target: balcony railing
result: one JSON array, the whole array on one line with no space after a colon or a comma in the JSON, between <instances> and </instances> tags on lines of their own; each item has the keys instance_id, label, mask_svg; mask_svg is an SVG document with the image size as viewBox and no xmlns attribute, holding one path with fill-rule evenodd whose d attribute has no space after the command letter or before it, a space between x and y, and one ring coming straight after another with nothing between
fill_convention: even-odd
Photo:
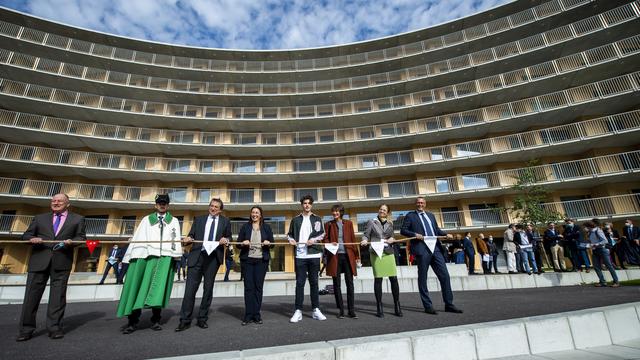
<instances>
[{"instance_id":1,"label":"balcony railing","mask_svg":"<svg viewBox=\"0 0 640 360\"><path fill-rule=\"evenodd\" d=\"M579 222L597 217L602 220L640 216L640 194L626 194L572 201L545 203L544 207L557 211L563 215L576 217ZM510 223L514 223L519 220L512 216L508 210L498 208L441 212L435 210L434 214L438 222L444 229L452 231L458 230L506 227ZM88 237L130 237L141 220L109 219L91 219L89 215L86 219L86 229ZM0 234L23 234L33 217L32 215L0 215ZM266 221L280 238L285 234L287 222L279 220ZM232 220L232 231L236 236L239 229L246 221L242 220ZM191 221L181 221L183 237L187 234L191 226ZM403 219L399 219L394 225L398 230ZM350 219L357 221L357 214ZM270 216L266 212L264 216Z\"/></svg>"},{"instance_id":2,"label":"balcony railing","mask_svg":"<svg viewBox=\"0 0 640 360\"><path fill-rule=\"evenodd\" d=\"M342 172L355 170L376 169L413 166L447 161L482 157L500 154L604 138L640 130L640 110L559 126L474 141L400 151L335 157L303 159L253 160L201 159L188 159L149 157L65 150L4 143L0 143L0 160L41 164L55 164L60 166L118 170L122 171L170 173L179 174L213 174L217 176L224 174L292 174ZM573 96L578 96L586 89L600 92L603 97L609 89L633 88L632 82L640 80L640 71L607 81L605 86L594 87L584 86L580 91L572 91ZM569 99L560 97L546 101L566 101ZM537 105L544 106L544 102Z\"/></svg>"},{"instance_id":3,"label":"balcony railing","mask_svg":"<svg viewBox=\"0 0 640 360\"><path fill-rule=\"evenodd\" d=\"M318 203L329 203L342 202L347 204L375 200L412 198L419 194L432 197L481 191L483 192L507 189L514 186L525 170L520 168L481 173L476 173L450 177L432 178L409 181L328 187L236 189L198 188L193 186L178 188L124 186L119 185L86 184L11 178L0 178L0 196L23 198L36 198L47 199L60 192L66 193L72 200L148 204L152 204L157 193L169 193L173 204L208 204L211 198L219 197L230 207L255 203L292 205L297 203L300 197L307 194L312 194ZM547 164L526 168L531 172L536 183L545 185L620 175L624 176L640 172L640 150L578 160Z\"/></svg>"},{"instance_id":4,"label":"balcony railing","mask_svg":"<svg viewBox=\"0 0 640 360\"><path fill-rule=\"evenodd\" d=\"M455 32L417 42L381 50L324 58L278 61L242 61L184 57L138 51L84 41L21 26L4 21L0 22L0 34L17 39L67 51L81 53L103 58L163 67L170 67L203 71L248 73L263 72L296 72L349 67L381 62L423 54L458 45L517 28L589 3L591 0L553 0L517 13ZM608 23L615 23L620 16L604 16Z\"/></svg>"},{"instance_id":5,"label":"balcony railing","mask_svg":"<svg viewBox=\"0 0 640 360\"><path fill-rule=\"evenodd\" d=\"M103 83L154 90L186 93L230 96L291 95L316 94L376 87L428 78L475 67L552 46L621 24L635 17L630 4L592 17L519 40L445 60L393 71L353 77L314 81L278 83L227 83L185 80L141 75L83 66L6 50L0 50L0 63L68 77ZM575 54L546 63L537 65L531 69L532 80L540 78L539 71L547 72L556 63L558 72L569 71L566 67L584 66L585 59L594 59L596 52L609 50L610 44L586 54ZM512 86L509 80L519 83L529 76L527 70L521 69L504 74L506 84ZM467 94L473 88L472 83L456 85L458 95ZM587 24L597 30L576 32L575 28L583 28L582 23ZM492 79L488 78L483 82L490 83ZM480 87L476 92L483 92Z\"/></svg>"},{"instance_id":6,"label":"balcony railing","mask_svg":"<svg viewBox=\"0 0 640 360\"><path fill-rule=\"evenodd\" d=\"M389 97L342 103L317 105L278 107L238 107L206 106L164 103L104 96L99 94L85 93L4 79L0 79L0 93L43 101L111 111L170 117L191 118L214 118L236 120L265 120L315 118L358 115L433 104L500 90L508 87L519 86L551 76L581 69L588 66L614 60L638 52L638 38L628 38L619 43L611 44L579 54L556 60L534 66L463 83ZM627 21L637 18L635 12L626 12L631 16ZM34 67L35 63L28 62L24 65ZM545 41L541 41L541 47L547 46ZM4 57L13 54L5 52ZM596 17L600 22L603 17ZM6 61L11 62L9 57Z\"/></svg>"},{"instance_id":7,"label":"balcony railing","mask_svg":"<svg viewBox=\"0 0 640 360\"><path fill-rule=\"evenodd\" d=\"M281 145L307 145L341 143L360 141L370 141L401 136L411 136L455 129L554 111L566 107L582 105L587 102L609 99L638 89L638 81L626 81L625 76L601 81L534 97L472 110L416 120L342 129L330 129L318 131L272 133L238 133L178 131L94 123L4 110L0 109L0 126L32 130L38 132L65 134L77 136L161 144L175 144L222 147L252 146L269 147ZM632 48L640 48L640 44L635 43Z\"/></svg>"}]
</instances>

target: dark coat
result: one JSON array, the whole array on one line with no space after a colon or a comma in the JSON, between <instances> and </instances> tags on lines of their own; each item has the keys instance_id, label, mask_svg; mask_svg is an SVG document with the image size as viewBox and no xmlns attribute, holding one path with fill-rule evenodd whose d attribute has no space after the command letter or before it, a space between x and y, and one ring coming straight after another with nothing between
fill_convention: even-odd
<instances>
[{"instance_id":1,"label":"dark coat","mask_svg":"<svg viewBox=\"0 0 640 360\"><path fill-rule=\"evenodd\" d=\"M271 227L267 224L263 223L260 228L261 235L261 239L264 243L265 240L270 241L271 245L267 246L262 246L262 253L264 261L270 261L270 249L273 248L274 239L273 234ZM252 229L252 223L248 222L243 225L239 231L237 241L241 242L245 240L251 240ZM241 245L236 245L237 248L240 249L240 253L239 257L241 261L247 260L248 258L250 247Z\"/></svg>"},{"instance_id":2,"label":"dark coat","mask_svg":"<svg viewBox=\"0 0 640 360\"><path fill-rule=\"evenodd\" d=\"M417 234L425 235L423 226L417 211L408 212L404 218L401 230L401 235L408 237L413 237ZM424 255L428 248L424 241L414 239L410 241L410 249L412 254L417 255ZM440 229L434 215L429 212L425 212L426 216L428 217L432 224L434 236L443 236L448 235ZM437 240L437 246L442 247L441 241Z\"/></svg>"},{"instance_id":3,"label":"dark coat","mask_svg":"<svg viewBox=\"0 0 640 360\"><path fill-rule=\"evenodd\" d=\"M69 239L75 241L86 241L85 224L84 217L69 211L66 220L59 230L58 235L54 235L53 224L53 212L36 215L23 235L23 240L29 240L35 237L39 237L45 240L58 240L63 241ZM65 246L62 248L54 251L53 248L56 244L50 243L32 245L32 253L29 260L28 271L33 272L43 271L48 269L50 262L53 270L64 271L70 271L73 263L73 246Z\"/></svg>"},{"instance_id":4,"label":"dark coat","mask_svg":"<svg viewBox=\"0 0 640 360\"><path fill-rule=\"evenodd\" d=\"M325 234L323 241L325 243L338 243L338 226L335 219L324 224ZM359 259L359 245L344 245L345 250L353 275L356 276L357 272L356 260ZM337 276L338 260L338 254L334 255L325 249L327 256L326 274L333 277ZM343 243L356 243L353 224L351 221L343 219Z\"/></svg>"},{"instance_id":5,"label":"dark coat","mask_svg":"<svg viewBox=\"0 0 640 360\"><path fill-rule=\"evenodd\" d=\"M204 237L206 224L209 214L195 217L188 236L196 240L206 240ZM214 241L218 241L223 237L231 240L232 235L231 226L229 219L219 214L218 225ZM194 243L189 254L187 265L190 267L195 266L202 250L202 243ZM216 256L219 264L224 264L224 246L218 246L210 256Z\"/></svg>"}]
</instances>

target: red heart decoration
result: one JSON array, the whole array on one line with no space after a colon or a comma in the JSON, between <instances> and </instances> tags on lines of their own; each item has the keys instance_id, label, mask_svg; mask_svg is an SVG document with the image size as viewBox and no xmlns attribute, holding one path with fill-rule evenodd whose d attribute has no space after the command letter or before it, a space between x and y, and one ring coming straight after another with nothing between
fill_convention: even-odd
<instances>
[{"instance_id":1,"label":"red heart decoration","mask_svg":"<svg viewBox=\"0 0 640 360\"><path fill-rule=\"evenodd\" d=\"M99 244L99 240L86 240L86 244L89 251L91 256L95 249Z\"/></svg>"}]
</instances>

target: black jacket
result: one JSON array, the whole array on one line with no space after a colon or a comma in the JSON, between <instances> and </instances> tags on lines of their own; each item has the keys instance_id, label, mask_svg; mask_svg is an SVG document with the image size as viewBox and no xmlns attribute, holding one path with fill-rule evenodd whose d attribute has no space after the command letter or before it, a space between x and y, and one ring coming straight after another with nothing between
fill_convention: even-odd
<instances>
[{"instance_id":1,"label":"black jacket","mask_svg":"<svg viewBox=\"0 0 640 360\"><path fill-rule=\"evenodd\" d=\"M270 250L273 246L274 240L272 231L271 227L267 223L263 223L260 228L261 236L261 241L263 242L266 240L270 241L271 245L269 246L262 246L262 257L264 261L270 261ZM241 242L245 240L251 240L252 228L252 223L248 222L243 225L239 231L237 239L238 242ZM240 249L240 253L239 257L241 261L248 260L249 249L250 250L248 246L236 245L237 248Z\"/></svg>"},{"instance_id":2,"label":"black jacket","mask_svg":"<svg viewBox=\"0 0 640 360\"><path fill-rule=\"evenodd\" d=\"M194 218L193 224L188 235L195 240L205 240L204 237L206 224L209 214L206 215L198 216ZM223 237L231 240L232 236L230 220L222 215L217 215L219 216L216 234L214 241L218 241ZM195 266L202 250L202 243L194 243L189 254L187 265L190 266ZM219 264L224 264L224 246L218 246L210 256L216 256Z\"/></svg>"}]
</instances>

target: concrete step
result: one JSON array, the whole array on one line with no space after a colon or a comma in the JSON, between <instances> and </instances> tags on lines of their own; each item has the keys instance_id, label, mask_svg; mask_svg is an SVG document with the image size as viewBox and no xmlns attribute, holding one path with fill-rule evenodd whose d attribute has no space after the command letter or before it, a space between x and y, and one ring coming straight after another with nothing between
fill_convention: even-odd
<instances>
[{"instance_id":1,"label":"concrete step","mask_svg":"<svg viewBox=\"0 0 640 360\"><path fill-rule=\"evenodd\" d=\"M165 358L176 360L215 359L223 360L242 359L260 359L267 360L303 358L310 360L368 360L372 358L402 360L428 359L433 360L466 359L556 359L560 360L607 359L640 359L640 302L555 314L492 322L357 338L236 351Z\"/></svg>"},{"instance_id":2,"label":"concrete step","mask_svg":"<svg viewBox=\"0 0 640 360\"><path fill-rule=\"evenodd\" d=\"M451 276L451 287L455 291L508 289L561 286L570 286L597 282L596 272L545 273L541 275L513 274L503 274L468 276L465 271L464 275ZM99 285L87 284L69 285L67 293L67 302L115 301L119 300L122 285L109 284ZM295 279L276 279L268 276L264 286L264 296L295 296ZM237 280L224 282L219 278L214 287L214 297L242 297L244 293L243 283ZM25 285L6 285L0 287L0 304L13 304L22 303L25 291ZM418 292L417 274L414 267L404 267L399 273L399 284L401 292ZM373 293L373 277L361 272L359 277L354 280L354 289L356 293ZM621 281L635 279L640 279L640 269L618 270L618 276ZM185 290L185 282L174 282L171 298L182 298ZM440 291L440 286L438 281L431 272L428 278L428 288L432 291ZM330 277L322 277L319 282L320 289L333 283ZM390 289L389 282L383 281L383 291L389 293ZM48 302L48 286L41 302ZM457 274L461 265L452 265ZM606 272L605 277L611 282L610 274ZM196 295L200 297L202 293L202 286ZM305 293L309 291L307 283Z\"/></svg>"}]
</instances>

